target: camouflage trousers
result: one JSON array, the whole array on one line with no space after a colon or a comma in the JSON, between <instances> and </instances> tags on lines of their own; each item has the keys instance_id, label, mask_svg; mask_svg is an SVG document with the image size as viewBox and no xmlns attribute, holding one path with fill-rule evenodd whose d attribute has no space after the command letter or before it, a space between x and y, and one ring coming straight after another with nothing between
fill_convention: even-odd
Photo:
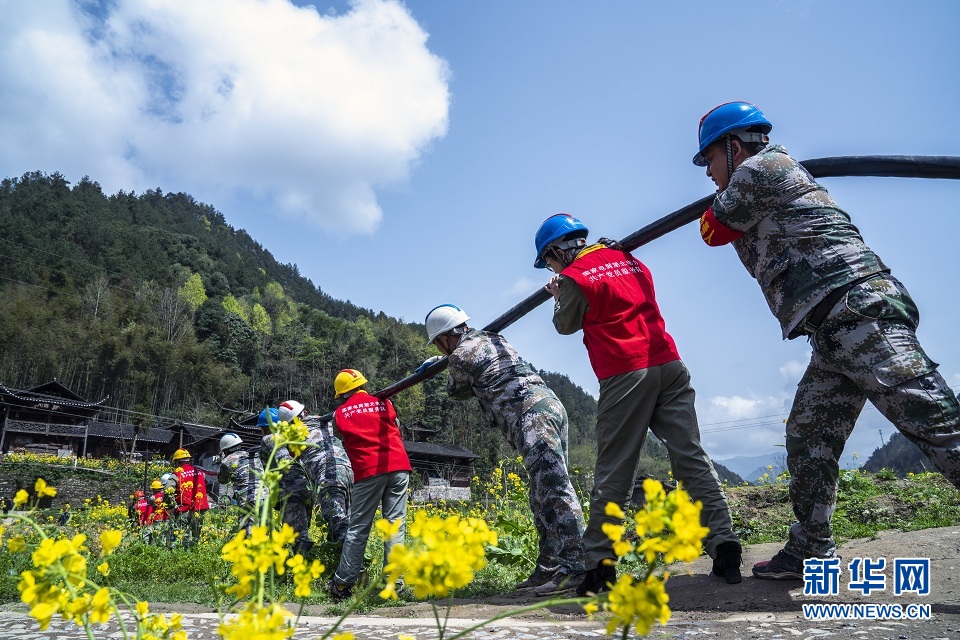
<instances>
[{"instance_id":1,"label":"camouflage trousers","mask_svg":"<svg viewBox=\"0 0 960 640\"><path fill-rule=\"evenodd\" d=\"M790 494L796 519L784 550L797 558L832 557L836 551L830 523L836 505L840 456L867 399L931 460L953 485L960 487L960 403L921 346L915 333L919 318L917 307L902 284L890 275L857 285L834 307L810 339L813 349L811 361L799 384L786 429L787 463L791 475Z\"/></svg>"},{"instance_id":2,"label":"camouflage trousers","mask_svg":"<svg viewBox=\"0 0 960 640\"><path fill-rule=\"evenodd\" d=\"M544 569L559 567L570 573L578 573L585 570L582 537L585 528L583 512L569 476L567 455L568 435L568 417L561 402L551 399L544 399L525 412L510 437L511 443L520 454L529 477L529 502L539 539L538 566Z\"/></svg>"},{"instance_id":3,"label":"camouflage trousers","mask_svg":"<svg viewBox=\"0 0 960 640\"><path fill-rule=\"evenodd\" d=\"M718 544L739 541L733 530L729 506L712 463L702 447L695 406L695 395L688 370L680 360L625 373L601 380L596 430L597 450L594 485L591 495L588 526L584 536L584 548L589 568L604 560L615 558L612 543L601 528L604 522L619 524L619 520L606 515L605 508L610 501L624 509L628 508L638 470L639 457L649 428L667 448L673 473L693 499L702 501L701 524L710 530L702 543L710 557L715 557Z\"/></svg>"},{"instance_id":4,"label":"camouflage trousers","mask_svg":"<svg viewBox=\"0 0 960 640\"><path fill-rule=\"evenodd\" d=\"M349 466L336 464L336 482L315 488L321 513L328 526L328 540L332 542L343 542L349 527L349 510L354 478L352 470Z\"/></svg>"},{"instance_id":5,"label":"camouflage trousers","mask_svg":"<svg viewBox=\"0 0 960 640\"><path fill-rule=\"evenodd\" d=\"M311 550L314 544L309 535L309 530L312 518L313 504L313 495L309 487L307 478L301 466L293 463L284 473L280 482L281 498L278 507L281 511L282 522L289 525L297 534L297 538L294 544L294 552L306 555Z\"/></svg>"}]
</instances>

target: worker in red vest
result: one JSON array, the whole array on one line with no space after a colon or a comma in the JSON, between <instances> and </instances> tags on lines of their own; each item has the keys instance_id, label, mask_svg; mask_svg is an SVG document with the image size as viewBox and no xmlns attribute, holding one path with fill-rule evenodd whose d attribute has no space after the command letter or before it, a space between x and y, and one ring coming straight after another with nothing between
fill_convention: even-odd
<instances>
[{"instance_id":1,"label":"worker in red vest","mask_svg":"<svg viewBox=\"0 0 960 640\"><path fill-rule=\"evenodd\" d=\"M714 467L701 445L690 375L682 361L657 305L652 278L646 266L615 242L601 238L598 243L587 245L588 228L575 217L561 213L544 220L535 237L535 268L548 268L557 274L546 287L555 300L553 322L559 334L571 334L581 330L589 358L600 384L596 430L597 455L588 526L582 541L589 570L577 590L578 596L607 590L617 580L612 542L602 529L604 523L620 524L604 512L611 501L626 510L634 487L639 457L649 428L668 450L674 475L695 500L702 501L701 523L710 530L703 542L706 552L714 559L713 572L730 583L740 583L741 545L732 528L730 509Z\"/></svg>"},{"instance_id":2,"label":"worker in red vest","mask_svg":"<svg viewBox=\"0 0 960 640\"><path fill-rule=\"evenodd\" d=\"M155 479L151 484L153 509L152 513L151 522L155 523L160 522L166 522L169 518L169 514L167 510L163 483L159 479Z\"/></svg>"},{"instance_id":3,"label":"worker in red vest","mask_svg":"<svg viewBox=\"0 0 960 640\"><path fill-rule=\"evenodd\" d=\"M204 513L209 509L209 505L205 475L202 470L192 465L192 457L188 450L181 448L174 453L172 458L177 482L176 497L176 514L187 527L191 537L184 540L184 547L192 547L199 541Z\"/></svg>"},{"instance_id":4,"label":"worker in red vest","mask_svg":"<svg viewBox=\"0 0 960 640\"><path fill-rule=\"evenodd\" d=\"M370 395L363 388L367 381L363 374L353 369L343 369L334 380L335 398L344 398L343 403L334 413L334 433L342 439L354 473L354 484L350 507L349 522L338 566L329 584L330 595L335 601L349 597L364 568L364 553L377 509L381 509L383 518L392 523L400 520L399 531L389 540L384 542L384 566L393 545L402 543L404 539L409 478L412 468L402 441L396 412L389 400Z\"/></svg>"},{"instance_id":5,"label":"worker in red vest","mask_svg":"<svg viewBox=\"0 0 960 640\"><path fill-rule=\"evenodd\" d=\"M143 491L138 490L134 492L135 504L135 508L137 515L136 521L139 526L145 526L150 524L153 509L147 500Z\"/></svg>"}]
</instances>

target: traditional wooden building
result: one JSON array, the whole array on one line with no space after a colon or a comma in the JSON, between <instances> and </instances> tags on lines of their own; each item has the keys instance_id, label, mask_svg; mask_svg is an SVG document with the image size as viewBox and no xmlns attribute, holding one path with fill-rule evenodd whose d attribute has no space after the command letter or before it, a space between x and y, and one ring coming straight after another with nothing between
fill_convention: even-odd
<instances>
[{"instance_id":1,"label":"traditional wooden building","mask_svg":"<svg viewBox=\"0 0 960 640\"><path fill-rule=\"evenodd\" d=\"M414 491L413 501L452 500L467 500L471 499L470 480L474 474L473 465L480 456L465 448L457 445L433 443L426 441L436 436L439 430L428 427L418 420L408 425L402 425L401 430L406 450L415 474L420 478L415 484L422 487Z\"/></svg>"},{"instance_id":2,"label":"traditional wooden building","mask_svg":"<svg viewBox=\"0 0 960 640\"><path fill-rule=\"evenodd\" d=\"M50 382L27 390L15 390L0 384L0 451L7 452L17 449L64 455L81 455L88 436L87 423L102 411L107 398L90 403L55 379Z\"/></svg>"}]
</instances>

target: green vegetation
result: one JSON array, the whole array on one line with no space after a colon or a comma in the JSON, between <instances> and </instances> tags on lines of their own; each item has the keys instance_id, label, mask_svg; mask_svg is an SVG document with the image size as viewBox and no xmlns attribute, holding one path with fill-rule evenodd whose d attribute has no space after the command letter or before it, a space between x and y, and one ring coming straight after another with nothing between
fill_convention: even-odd
<instances>
[{"instance_id":1,"label":"green vegetation","mask_svg":"<svg viewBox=\"0 0 960 640\"><path fill-rule=\"evenodd\" d=\"M145 544L126 520L126 506L95 501L77 508L67 526L56 525L57 510L44 511L39 519L48 533L68 536L85 532L89 544L108 528L127 528L123 545L111 556L109 584L151 602L194 603L207 607L217 607L219 595L214 585L229 581L229 567L219 554L237 518L236 509L219 509L208 512L202 540L195 550L167 549ZM909 530L960 525L960 493L939 474L912 474L900 480L891 471L875 474L851 470L842 472L838 506L833 522L837 541L872 536L885 529ZM526 495L526 486L515 458L501 461L488 477L474 480L472 503L444 502L428 505L411 505L411 515L421 508L431 514L485 518L498 535L497 547L488 549L489 564L457 596L478 598L508 591L531 571L538 549ZM736 529L745 544L785 541L793 519L786 478L782 475L763 485L727 487ZM0 552L0 601L18 601L17 585L20 572L29 568L29 555L12 552L6 544ZM372 535L367 554L373 580L379 579L379 559L382 555L382 542ZM345 605L332 603L321 589L303 602L318 607L317 613L339 611ZM278 597L295 602L291 579L279 577L276 586ZM643 560L627 560L626 570L644 571ZM393 606L371 596L363 608ZM333 552L323 554L320 560L330 568L335 560ZM326 538L322 525L312 531L317 540ZM401 596L401 604L410 598Z\"/></svg>"},{"instance_id":2,"label":"green vegetation","mask_svg":"<svg viewBox=\"0 0 960 640\"><path fill-rule=\"evenodd\" d=\"M123 421L150 427L178 419L215 425L224 423L218 405L255 410L284 398L299 398L313 411L322 413L333 409L332 378L344 366L362 370L375 389L404 378L436 351L426 346L423 327L331 298L290 264L282 264L244 231L229 226L221 213L183 193L104 194L97 183L86 178L72 186L60 175L35 172L0 182L0 320L0 383L26 389L55 378L85 398L99 400L107 396ZM461 445L481 455L477 468L485 473L511 454L498 430L486 424L475 402L461 403L447 399L442 375L393 397L403 422L421 421L441 432L437 442ZM543 373L571 413L571 443L584 467L591 467L596 401L561 374Z\"/></svg>"},{"instance_id":3,"label":"green vegetation","mask_svg":"<svg viewBox=\"0 0 960 640\"><path fill-rule=\"evenodd\" d=\"M909 531L928 528L960 525L960 493L939 473L909 474L905 479L898 479L890 470L875 474L857 470L846 470L841 472L837 507L832 522L834 534L838 541L873 536L880 531L890 529ZM745 544L785 541L793 518L786 476L781 476L770 483L753 486L727 487L727 493L733 513L735 529Z\"/></svg>"}]
</instances>

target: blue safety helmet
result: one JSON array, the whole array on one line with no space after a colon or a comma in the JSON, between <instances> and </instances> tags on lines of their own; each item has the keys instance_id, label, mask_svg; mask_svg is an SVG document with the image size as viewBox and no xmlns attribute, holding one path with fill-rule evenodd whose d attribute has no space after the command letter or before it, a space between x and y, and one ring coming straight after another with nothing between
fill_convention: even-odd
<instances>
[{"instance_id":1,"label":"blue safety helmet","mask_svg":"<svg viewBox=\"0 0 960 640\"><path fill-rule=\"evenodd\" d=\"M263 410L259 415L257 426L261 427L270 426L271 422L275 423L279 422L279 418L278 409L271 407Z\"/></svg>"},{"instance_id":2,"label":"blue safety helmet","mask_svg":"<svg viewBox=\"0 0 960 640\"><path fill-rule=\"evenodd\" d=\"M740 100L719 105L704 115L700 122L699 131L699 149L692 162L698 166L706 166L707 162L702 154L705 149L726 134L732 131L756 127L754 132L738 131L736 136L743 142L762 142L772 129L772 125L755 105Z\"/></svg>"},{"instance_id":3,"label":"blue safety helmet","mask_svg":"<svg viewBox=\"0 0 960 640\"><path fill-rule=\"evenodd\" d=\"M548 246L560 239L569 235L573 238L586 238L589 230L578 219L567 213L558 213L548 218L542 223L535 236L536 257L534 265L537 269L547 268L543 255Z\"/></svg>"}]
</instances>

